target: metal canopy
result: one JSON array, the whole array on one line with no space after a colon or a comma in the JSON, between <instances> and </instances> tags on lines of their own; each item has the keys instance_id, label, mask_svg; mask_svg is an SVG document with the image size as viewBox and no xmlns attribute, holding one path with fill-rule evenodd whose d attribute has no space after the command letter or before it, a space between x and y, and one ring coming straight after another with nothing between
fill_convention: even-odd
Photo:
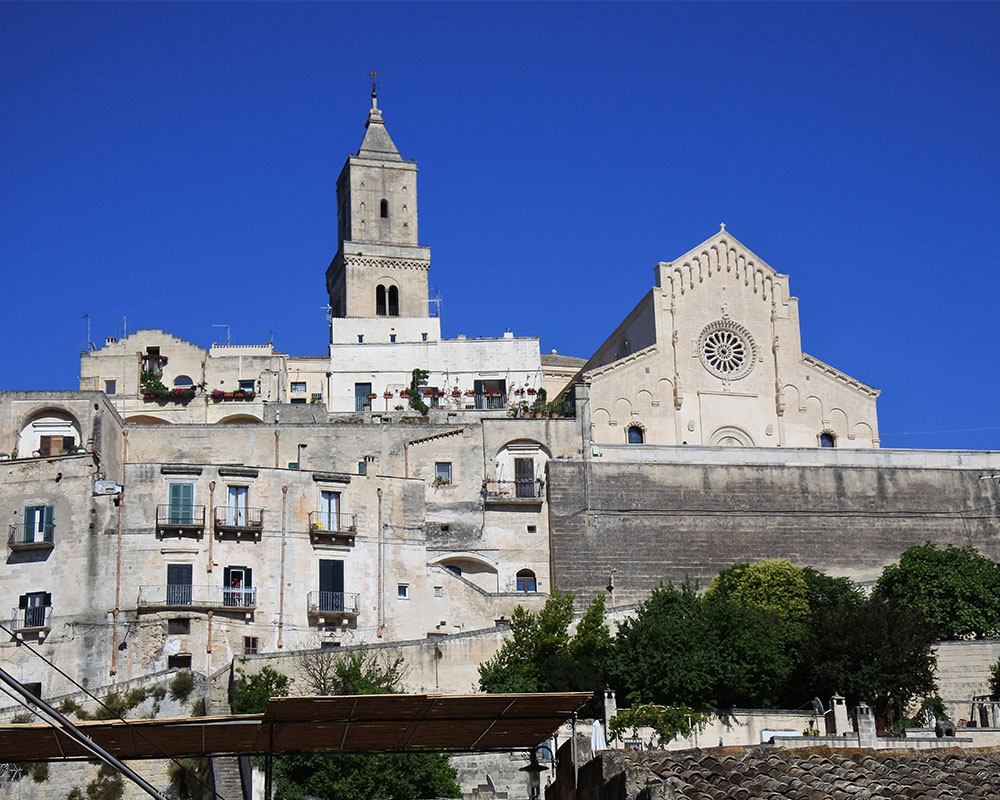
<instances>
[{"instance_id":1,"label":"metal canopy","mask_svg":"<svg viewBox=\"0 0 1000 800\"><path fill-rule=\"evenodd\" d=\"M551 735L593 696L588 692L542 694L430 695L383 695L271 698L264 714L120 722L80 722L76 728L119 759L133 759L259 753L352 752L433 750L455 752L530 749ZM71 760L91 756L65 734L43 724L0 725L0 753L4 760Z\"/></svg>"}]
</instances>

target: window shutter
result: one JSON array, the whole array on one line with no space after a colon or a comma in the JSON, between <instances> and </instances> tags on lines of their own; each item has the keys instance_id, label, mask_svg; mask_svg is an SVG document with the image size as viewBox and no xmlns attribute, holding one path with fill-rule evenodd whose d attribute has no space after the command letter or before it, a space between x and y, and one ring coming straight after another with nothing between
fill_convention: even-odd
<instances>
[{"instance_id":1,"label":"window shutter","mask_svg":"<svg viewBox=\"0 0 1000 800\"><path fill-rule=\"evenodd\" d=\"M24 594L19 597L19 609L27 609L28 605L28 595Z\"/></svg>"},{"instance_id":2,"label":"window shutter","mask_svg":"<svg viewBox=\"0 0 1000 800\"><path fill-rule=\"evenodd\" d=\"M49 505L44 507L44 530L48 531L54 524L54 506Z\"/></svg>"},{"instance_id":3,"label":"window shutter","mask_svg":"<svg viewBox=\"0 0 1000 800\"><path fill-rule=\"evenodd\" d=\"M30 531L34 530L36 508L32 506L24 508L24 520L25 536Z\"/></svg>"},{"instance_id":4,"label":"window shutter","mask_svg":"<svg viewBox=\"0 0 1000 800\"><path fill-rule=\"evenodd\" d=\"M42 605L45 607L50 607L52 604L51 597L51 593L47 592L43 594L42 601L43 599Z\"/></svg>"},{"instance_id":5,"label":"window shutter","mask_svg":"<svg viewBox=\"0 0 1000 800\"><path fill-rule=\"evenodd\" d=\"M64 452L69 452L75 448L75 437L68 437L64 436L62 442L62 447Z\"/></svg>"},{"instance_id":6,"label":"window shutter","mask_svg":"<svg viewBox=\"0 0 1000 800\"><path fill-rule=\"evenodd\" d=\"M225 587L231 586L231 567L225 567L223 575L223 583Z\"/></svg>"},{"instance_id":7,"label":"window shutter","mask_svg":"<svg viewBox=\"0 0 1000 800\"><path fill-rule=\"evenodd\" d=\"M244 582L245 584L244 588L249 588L253 586L252 579L252 572L251 568L244 568Z\"/></svg>"}]
</instances>

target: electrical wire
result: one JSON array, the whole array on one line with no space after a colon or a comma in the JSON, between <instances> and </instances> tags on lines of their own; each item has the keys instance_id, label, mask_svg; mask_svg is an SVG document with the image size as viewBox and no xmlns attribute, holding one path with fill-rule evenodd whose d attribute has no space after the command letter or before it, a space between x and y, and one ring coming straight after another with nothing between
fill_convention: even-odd
<instances>
[{"instance_id":1,"label":"electrical wire","mask_svg":"<svg viewBox=\"0 0 1000 800\"><path fill-rule=\"evenodd\" d=\"M137 733L139 738L156 749L165 759L174 763L192 777L209 793L218 800L225 800L222 795L217 792L178 759L165 753L158 744L143 733L141 728L137 728L121 715L117 713L85 687L26 642L22 641L22 646L79 689L107 712L111 714L128 727L134 737ZM14 638L15 634L0 622L0 630ZM33 712L42 719L37 712Z\"/></svg>"}]
</instances>

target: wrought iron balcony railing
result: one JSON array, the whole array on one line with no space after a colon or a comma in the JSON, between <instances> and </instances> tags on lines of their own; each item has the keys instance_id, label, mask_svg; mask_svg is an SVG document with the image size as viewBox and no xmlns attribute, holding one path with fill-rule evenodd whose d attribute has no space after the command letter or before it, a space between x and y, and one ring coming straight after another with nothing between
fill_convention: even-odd
<instances>
[{"instance_id":1,"label":"wrought iron balcony railing","mask_svg":"<svg viewBox=\"0 0 1000 800\"><path fill-rule=\"evenodd\" d=\"M256 607L256 587L241 587L211 586L184 584L168 584L164 585L145 585L139 587L138 604L139 608L187 608L192 610L226 608L251 610Z\"/></svg>"},{"instance_id":2,"label":"wrought iron balcony railing","mask_svg":"<svg viewBox=\"0 0 1000 800\"><path fill-rule=\"evenodd\" d=\"M204 505L185 505L161 504L156 507L156 527L158 535L195 536L200 536L204 533L206 514L206 509Z\"/></svg>"},{"instance_id":3,"label":"wrought iron balcony railing","mask_svg":"<svg viewBox=\"0 0 1000 800\"><path fill-rule=\"evenodd\" d=\"M26 608L16 608L12 610L12 631L19 632L49 629L52 606L33 606Z\"/></svg>"},{"instance_id":4,"label":"wrought iron balcony railing","mask_svg":"<svg viewBox=\"0 0 1000 800\"><path fill-rule=\"evenodd\" d=\"M485 497L487 502L498 503L519 502L534 503L540 503L544 497L544 481L540 479L507 481L491 480L485 481L484 486Z\"/></svg>"},{"instance_id":5,"label":"wrought iron balcony railing","mask_svg":"<svg viewBox=\"0 0 1000 800\"><path fill-rule=\"evenodd\" d=\"M214 530L217 535L234 534L238 537L244 534L248 534L260 537L263 527L263 509L241 506L215 506L213 516Z\"/></svg>"},{"instance_id":6,"label":"wrought iron balcony railing","mask_svg":"<svg viewBox=\"0 0 1000 800\"><path fill-rule=\"evenodd\" d=\"M328 617L335 618L339 617L349 619L356 618L359 613L359 594L327 591L312 591L307 594L307 610L310 617Z\"/></svg>"},{"instance_id":7,"label":"wrought iron balcony railing","mask_svg":"<svg viewBox=\"0 0 1000 800\"><path fill-rule=\"evenodd\" d=\"M11 524L9 528L10 532L7 545L13 550L50 549L54 548L54 523L50 522L43 524L40 531L36 524L26 525L22 523Z\"/></svg>"},{"instance_id":8,"label":"wrought iron balcony railing","mask_svg":"<svg viewBox=\"0 0 1000 800\"><path fill-rule=\"evenodd\" d=\"M352 545L357 534L358 524L358 515L342 511L314 511L309 513L309 521L310 539L313 544L326 543L345 545Z\"/></svg>"}]
</instances>

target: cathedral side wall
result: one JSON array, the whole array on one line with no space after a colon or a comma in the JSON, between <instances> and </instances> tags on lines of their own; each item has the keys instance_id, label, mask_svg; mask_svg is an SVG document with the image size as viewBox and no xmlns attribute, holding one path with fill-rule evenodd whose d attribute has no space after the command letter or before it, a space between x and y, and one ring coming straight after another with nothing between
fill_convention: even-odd
<instances>
[{"instance_id":1,"label":"cathedral side wall","mask_svg":"<svg viewBox=\"0 0 1000 800\"><path fill-rule=\"evenodd\" d=\"M606 587L611 570L615 568L616 604L641 602L660 581L678 583L690 577L705 587L718 572L736 563L784 557L797 564L860 581L872 581L907 548L930 541L943 545L971 545L991 559L1000 559L1000 519L995 508L1000 496L995 481L982 481L980 468L865 467L849 465L705 464L590 462L588 480L583 462L576 460L549 463L549 500L554 586L586 602ZM589 490L590 508L584 504Z\"/></svg>"}]
</instances>

